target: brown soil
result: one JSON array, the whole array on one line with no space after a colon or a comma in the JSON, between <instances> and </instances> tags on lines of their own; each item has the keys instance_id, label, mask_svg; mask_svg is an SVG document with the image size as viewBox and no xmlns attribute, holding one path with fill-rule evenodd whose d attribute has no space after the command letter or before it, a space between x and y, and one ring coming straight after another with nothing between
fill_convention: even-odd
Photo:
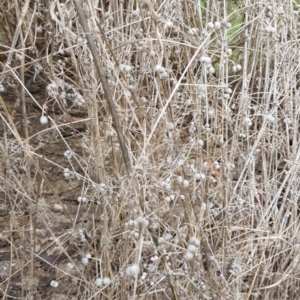
<instances>
[{"instance_id":1,"label":"brown soil","mask_svg":"<svg viewBox=\"0 0 300 300\"><path fill-rule=\"evenodd\" d=\"M63 170L67 167L72 171L70 163L63 153L68 149L65 140L76 154L79 162L84 153L81 143L82 138L79 131L85 130L83 121L74 131L74 126L69 124L60 128L60 133L63 137L59 135L56 129L51 129L51 124L42 125L39 120L42 112L35 106L27 103L27 125L30 148L35 162L46 176L48 183L42 177L35 165L26 158L11 130L2 119L0 127L1 144L3 148L0 152L1 169L0 190L0 260L1 264L0 275L0 297L8 299L77 299L76 295L81 291L76 277L72 277L72 270L67 268L67 263L71 262L83 272L83 266L80 262L83 255L90 250L82 247L76 234L78 227L82 228L88 238L92 227L91 220L88 216L89 212L96 212L98 208L97 203L90 203L88 209L83 205L78 204L77 199L82 190L82 181L79 176L83 174L78 162L71 157L73 167L79 178L71 175L69 179L65 178ZM25 139L24 129L21 125L22 115L17 94L12 91L7 91L2 97L16 127L22 138ZM56 111L48 114L60 124L65 123L66 114ZM44 94L41 90L33 94L39 103L43 104ZM56 289L50 286L51 280L57 280L58 275L60 284ZM61 242L62 248L57 247L56 238ZM57 272L57 268L65 271L67 275ZM14 182L18 182L18 186L13 187ZM5 110L1 110L1 114L5 115ZM32 225L36 230L29 230ZM85 112L80 112L83 118Z\"/></svg>"}]
</instances>

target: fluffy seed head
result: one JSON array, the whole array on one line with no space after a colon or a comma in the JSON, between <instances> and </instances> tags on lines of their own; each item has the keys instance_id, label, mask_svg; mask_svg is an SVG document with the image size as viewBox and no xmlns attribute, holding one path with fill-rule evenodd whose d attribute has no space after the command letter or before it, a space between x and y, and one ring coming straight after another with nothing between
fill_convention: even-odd
<instances>
[{"instance_id":1,"label":"fluffy seed head","mask_svg":"<svg viewBox=\"0 0 300 300\"><path fill-rule=\"evenodd\" d=\"M136 277L138 274L140 270L139 265L135 264L133 264L129 266L126 269L126 275L133 277Z\"/></svg>"}]
</instances>

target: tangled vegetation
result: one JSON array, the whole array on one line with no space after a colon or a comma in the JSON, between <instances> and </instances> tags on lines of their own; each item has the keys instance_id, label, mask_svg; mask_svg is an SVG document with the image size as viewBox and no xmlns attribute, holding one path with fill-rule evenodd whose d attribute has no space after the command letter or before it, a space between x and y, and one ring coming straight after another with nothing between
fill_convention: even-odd
<instances>
[{"instance_id":1,"label":"tangled vegetation","mask_svg":"<svg viewBox=\"0 0 300 300\"><path fill-rule=\"evenodd\" d=\"M0 294L3 299L226 299L298 299L300 285L299 192L299 177L300 150L299 146L300 78L299 1L260 1L130 0L126 1L72 0L3 0L0 4L0 225Z\"/></svg>"}]
</instances>

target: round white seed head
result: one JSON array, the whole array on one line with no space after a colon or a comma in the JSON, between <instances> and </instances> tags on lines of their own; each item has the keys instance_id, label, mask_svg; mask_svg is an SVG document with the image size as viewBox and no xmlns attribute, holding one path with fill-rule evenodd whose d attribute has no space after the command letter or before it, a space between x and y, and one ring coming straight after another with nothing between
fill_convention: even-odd
<instances>
[{"instance_id":1,"label":"round white seed head","mask_svg":"<svg viewBox=\"0 0 300 300\"><path fill-rule=\"evenodd\" d=\"M192 260L194 255L193 254L192 252L187 251L184 256L185 260L188 260L186 261L191 260Z\"/></svg>"},{"instance_id":2,"label":"round white seed head","mask_svg":"<svg viewBox=\"0 0 300 300\"><path fill-rule=\"evenodd\" d=\"M155 72L161 73L164 72L164 68L160 65L156 65L154 68Z\"/></svg>"},{"instance_id":3,"label":"round white seed head","mask_svg":"<svg viewBox=\"0 0 300 300\"><path fill-rule=\"evenodd\" d=\"M168 20L165 24L165 27L168 28L172 28L173 27L173 23L172 22Z\"/></svg>"},{"instance_id":4,"label":"round white seed head","mask_svg":"<svg viewBox=\"0 0 300 300\"><path fill-rule=\"evenodd\" d=\"M53 279L50 283L50 287L51 286L55 288L58 287L58 282L54 280Z\"/></svg>"},{"instance_id":5,"label":"round white seed head","mask_svg":"<svg viewBox=\"0 0 300 300\"><path fill-rule=\"evenodd\" d=\"M181 185L183 182L183 177L182 176L178 176L177 179L177 183Z\"/></svg>"},{"instance_id":6,"label":"round white seed head","mask_svg":"<svg viewBox=\"0 0 300 300\"><path fill-rule=\"evenodd\" d=\"M96 286L100 287L101 285L102 287L102 279L101 278L97 278L94 282Z\"/></svg>"},{"instance_id":7,"label":"round white seed head","mask_svg":"<svg viewBox=\"0 0 300 300\"><path fill-rule=\"evenodd\" d=\"M221 27L221 23L219 22L215 22L214 26L216 29L220 29Z\"/></svg>"},{"instance_id":8,"label":"round white seed head","mask_svg":"<svg viewBox=\"0 0 300 300\"><path fill-rule=\"evenodd\" d=\"M252 122L250 118L248 117L247 116L244 120L244 123L245 125L250 127L252 124Z\"/></svg>"},{"instance_id":9,"label":"round white seed head","mask_svg":"<svg viewBox=\"0 0 300 300\"><path fill-rule=\"evenodd\" d=\"M215 26L212 22L208 22L207 25L208 30L209 29L213 29Z\"/></svg>"},{"instance_id":10,"label":"round white seed head","mask_svg":"<svg viewBox=\"0 0 300 300\"><path fill-rule=\"evenodd\" d=\"M182 185L184 186L182 187L186 187L185 188L189 186L189 181L188 180L184 180Z\"/></svg>"},{"instance_id":11,"label":"round white seed head","mask_svg":"<svg viewBox=\"0 0 300 300\"><path fill-rule=\"evenodd\" d=\"M67 266L69 269L73 269L74 267L75 266L71 263L68 263Z\"/></svg>"},{"instance_id":12,"label":"round white seed head","mask_svg":"<svg viewBox=\"0 0 300 300\"><path fill-rule=\"evenodd\" d=\"M89 261L90 260L86 257L83 257L81 260L82 264L86 266L87 264L88 266Z\"/></svg>"},{"instance_id":13,"label":"round white seed head","mask_svg":"<svg viewBox=\"0 0 300 300\"><path fill-rule=\"evenodd\" d=\"M276 122L275 121L275 117L270 114L268 115L266 115L266 121L272 123Z\"/></svg>"},{"instance_id":14,"label":"round white seed head","mask_svg":"<svg viewBox=\"0 0 300 300\"><path fill-rule=\"evenodd\" d=\"M126 275L133 277L136 277L138 274L140 270L139 265L135 264L131 265L126 268Z\"/></svg>"},{"instance_id":15,"label":"round white seed head","mask_svg":"<svg viewBox=\"0 0 300 300\"><path fill-rule=\"evenodd\" d=\"M188 247L188 251L190 252L194 252L197 251L197 247L193 244L190 244Z\"/></svg>"},{"instance_id":16,"label":"round white seed head","mask_svg":"<svg viewBox=\"0 0 300 300\"><path fill-rule=\"evenodd\" d=\"M110 284L111 282L110 278L106 277L102 279L104 280L102 282L103 286L106 286Z\"/></svg>"},{"instance_id":17,"label":"round white seed head","mask_svg":"<svg viewBox=\"0 0 300 300\"><path fill-rule=\"evenodd\" d=\"M40 118L40 123L43 125L48 123L48 118L46 116L42 115Z\"/></svg>"}]
</instances>

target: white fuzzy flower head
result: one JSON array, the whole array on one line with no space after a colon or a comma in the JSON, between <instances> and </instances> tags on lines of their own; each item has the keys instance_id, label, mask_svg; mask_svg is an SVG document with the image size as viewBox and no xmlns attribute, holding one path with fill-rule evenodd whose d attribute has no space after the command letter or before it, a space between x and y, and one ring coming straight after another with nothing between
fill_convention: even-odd
<instances>
[{"instance_id":1,"label":"white fuzzy flower head","mask_svg":"<svg viewBox=\"0 0 300 300\"><path fill-rule=\"evenodd\" d=\"M183 182L183 177L182 176L178 176L177 179L177 183L181 185Z\"/></svg>"},{"instance_id":2,"label":"white fuzzy flower head","mask_svg":"<svg viewBox=\"0 0 300 300\"><path fill-rule=\"evenodd\" d=\"M85 197L81 197L80 195L77 199L78 203L86 203L87 202L87 198Z\"/></svg>"},{"instance_id":3,"label":"white fuzzy flower head","mask_svg":"<svg viewBox=\"0 0 300 300\"><path fill-rule=\"evenodd\" d=\"M201 62L205 64L211 64L211 59L207 56L202 56L200 59Z\"/></svg>"},{"instance_id":4,"label":"white fuzzy flower head","mask_svg":"<svg viewBox=\"0 0 300 300\"><path fill-rule=\"evenodd\" d=\"M189 241L190 244L194 244L195 246L195 243L198 239L195 237L191 237Z\"/></svg>"},{"instance_id":5,"label":"white fuzzy flower head","mask_svg":"<svg viewBox=\"0 0 300 300\"><path fill-rule=\"evenodd\" d=\"M242 68L243 67L239 64L236 65L237 71L240 71Z\"/></svg>"},{"instance_id":6,"label":"white fuzzy flower head","mask_svg":"<svg viewBox=\"0 0 300 300\"><path fill-rule=\"evenodd\" d=\"M40 118L40 122L43 126L44 125L48 123L48 118L45 116L43 114Z\"/></svg>"},{"instance_id":7,"label":"white fuzzy flower head","mask_svg":"<svg viewBox=\"0 0 300 300\"><path fill-rule=\"evenodd\" d=\"M189 244L188 247L188 251L191 252L196 252L197 251L197 247L193 244Z\"/></svg>"},{"instance_id":8,"label":"white fuzzy flower head","mask_svg":"<svg viewBox=\"0 0 300 300\"><path fill-rule=\"evenodd\" d=\"M274 123L275 121L275 117L270 114L269 115L265 115L267 116L265 117L267 122Z\"/></svg>"},{"instance_id":9,"label":"white fuzzy flower head","mask_svg":"<svg viewBox=\"0 0 300 300\"><path fill-rule=\"evenodd\" d=\"M142 225L144 227L148 227L149 223L149 221L143 217L141 216L137 218L136 221L137 223Z\"/></svg>"},{"instance_id":10,"label":"white fuzzy flower head","mask_svg":"<svg viewBox=\"0 0 300 300\"><path fill-rule=\"evenodd\" d=\"M73 269L74 267L74 265L73 264L69 262L67 265L67 266L69 269Z\"/></svg>"},{"instance_id":11,"label":"white fuzzy flower head","mask_svg":"<svg viewBox=\"0 0 300 300\"><path fill-rule=\"evenodd\" d=\"M196 35L198 30L196 29L198 28L192 28L188 30L188 34L194 36L192 35Z\"/></svg>"},{"instance_id":12,"label":"white fuzzy flower head","mask_svg":"<svg viewBox=\"0 0 300 300\"><path fill-rule=\"evenodd\" d=\"M165 71L164 67L161 66L161 65L157 65L154 67L154 71L159 73L163 73Z\"/></svg>"},{"instance_id":13,"label":"white fuzzy flower head","mask_svg":"<svg viewBox=\"0 0 300 300\"><path fill-rule=\"evenodd\" d=\"M187 188L189 185L189 181L187 180L183 180L183 184L182 182L183 187Z\"/></svg>"},{"instance_id":14,"label":"white fuzzy flower head","mask_svg":"<svg viewBox=\"0 0 300 300\"><path fill-rule=\"evenodd\" d=\"M252 125L252 122L250 118L248 117L246 117L243 122L244 122L245 125L249 127Z\"/></svg>"},{"instance_id":15,"label":"white fuzzy flower head","mask_svg":"<svg viewBox=\"0 0 300 300\"><path fill-rule=\"evenodd\" d=\"M55 287L53 288L57 288L59 284L58 283L57 281L53 280L50 282L50 286Z\"/></svg>"},{"instance_id":16,"label":"white fuzzy flower head","mask_svg":"<svg viewBox=\"0 0 300 300\"><path fill-rule=\"evenodd\" d=\"M173 23L169 20L165 23L165 28L172 28L173 27Z\"/></svg>"},{"instance_id":17,"label":"white fuzzy flower head","mask_svg":"<svg viewBox=\"0 0 300 300\"><path fill-rule=\"evenodd\" d=\"M99 287L102 286L102 279L100 278L96 278L96 280L94 282L95 285Z\"/></svg>"},{"instance_id":18,"label":"white fuzzy flower head","mask_svg":"<svg viewBox=\"0 0 300 300\"><path fill-rule=\"evenodd\" d=\"M233 26L232 25L230 22L227 22L225 25L226 28L229 29Z\"/></svg>"},{"instance_id":19,"label":"white fuzzy flower head","mask_svg":"<svg viewBox=\"0 0 300 300\"><path fill-rule=\"evenodd\" d=\"M126 268L126 275L133 277L136 277L138 274L140 270L140 269L139 265L135 264L131 265Z\"/></svg>"},{"instance_id":20,"label":"white fuzzy flower head","mask_svg":"<svg viewBox=\"0 0 300 300\"><path fill-rule=\"evenodd\" d=\"M208 70L209 75L210 74L214 74L215 72L215 68L211 66Z\"/></svg>"},{"instance_id":21,"label":"white fuzzy flower head","mask_svg":"<svg viewBox=\"0 0 300 300\"><path fill-rule=\"evenodd\" d=\"M65 178L69 178L71 174L70 170L68 169L70 168L65 168L64 171L64 176Z\"/></svg>"},{"instance_id":22,"label":"white fuzzy flower head","mask_svg":"<svg viewBox=\"0 0 300 300\"><path fill-rule=\"evenodd\" d=\"M219 22L215 22L214 26L218 31L221 27L221 23Z\"/></svg>"},{"instance_id":23,"label":"white fuzzy flower head","mask_svg":"<svg viewBox=\"0 0 300 300\"><path fill-rule=\"evenodd\" d=\"M64 152L64 156L68 158L69 159L71 159L72 155L73 157L73 152L69 150L67 150Z\"/></svg>"},{"instance_id":24,"label":"white fuzzy flower head","mask_svg":"<svg viewBox=\"0 0 300 300\"><path fill-rule=\"evenodd\" d=\"M204 145L204 141L200 139L197 141L199 147L203 147Z\"/></svg>"},{"instance_id":25,"label":"white fuzzy flower head","mask_svg":"<svg viewBox=\"0 0 300 300\"><path fill-rule=\"evenodd\" d=\"M104 280L102 282L103 286L106 286L110 284L111 282L110 278L106 277L102 279Z\"/></svg>"},{"instance_id":26,"label":"white fuzzy flower head","mask_svg":"<svg viewBox=\"0 0 300 300\"><path fill-rule=\"evenodd\" d=\"M273 27L269 25L269 26L266 27L265 30L267 33L275 33L276 31L275 27Z\"/></svg>"},{"instance_id":27,"label":"white fuzzy flower head","mask_svg":"<svg viewBox=\"0 0 300 300\"><path fill-rule=\"evenodd\" d=\"M285 118L284 121L285 124L290 125L292 124L292 120L289 118Z\"/></svg>"},{"instance_id":28,"label":"white fuzzy flower head","mask_svg":"<svg viewBox=\"0 0 300 300\"><path fill-rule=\"evenodd\" d=\"M150 50L149 55L153 57L157 54L156 53L154 50Z\"/></svg>"},{"instance_id":29,"label":"white fuzzy flower head","mask_svg":"<svg viewBox=\"0 0 300 300\"><path fill-rule=\"evenodd\" d=\"M211 22L208 22L207 24L207 28L210 29L214 29L215 25Z\"/></svg>"},{"instance_id":30,"label":"white fuzzy flower head","mask_svg":"<svg viewBox=\"0 0 300 300\"><path fill-rule=\"evenodd\" d=\"M90 260L86 257L83 257L81 260L82 264L86 266L87 264L88 266L89 261Z\"/></svg>"},{"instance_id":31,"label":"white fuzzy flower head","mask_svg":"<svg viewBox=\"0 0 300 300\"><path fill-rule=\"evenodd\" d=\"M161 79L165 79L168 78L169 75L168 74L165 70L164 72L162 72L160 73L160 77Z\"/></svg>"},{"instance_id":32,"label":"white fuzzy flower head","mask_svg":"<svg viewBox=\"0 0 300 300\"><path fill-rule=\"evenodd\" d=\"M184 256L185 260L190 261L188 260L192 260L194 255L193 254L192 252L188 251L184 254Z\"/></svg>"}]
</instances>

